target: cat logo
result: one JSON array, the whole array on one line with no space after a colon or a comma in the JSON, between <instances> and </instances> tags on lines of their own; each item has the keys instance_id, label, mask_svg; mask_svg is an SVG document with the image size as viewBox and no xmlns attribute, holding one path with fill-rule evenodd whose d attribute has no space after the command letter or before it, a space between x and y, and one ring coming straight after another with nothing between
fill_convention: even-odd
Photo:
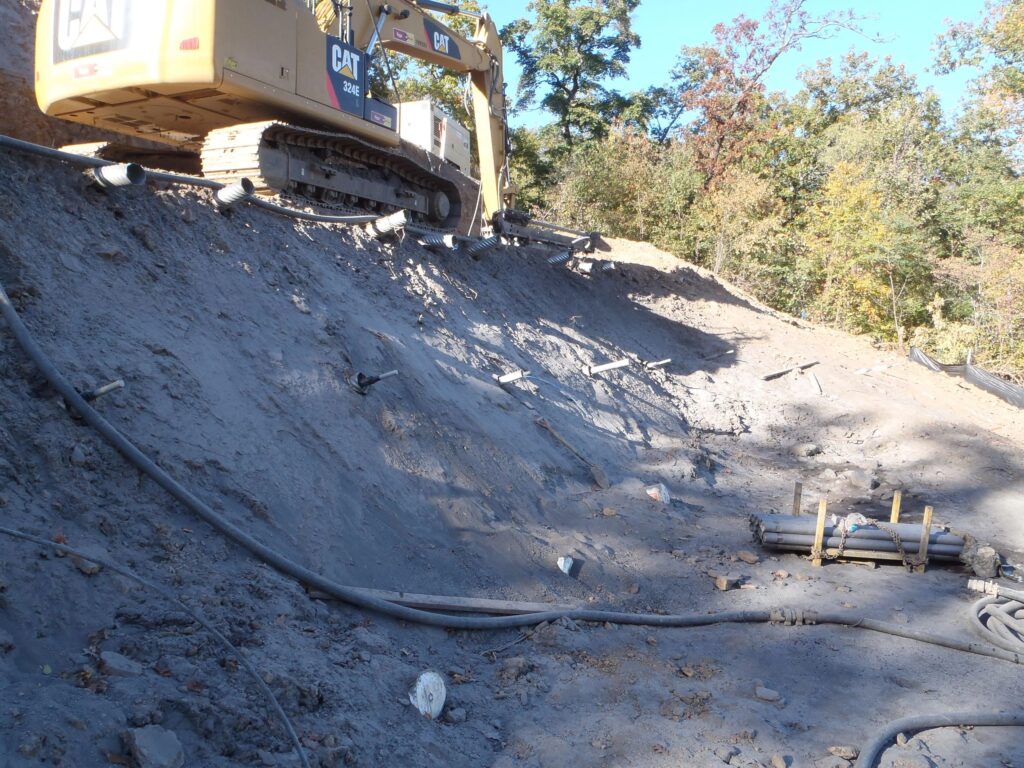
<instances>
[{"instance_id":1,"label":"cat logo","mask_svg":"<svg viewBox=\"0 0 1024 768\"><path fill-rule=\"evenodd\" d=\"M351 80L360 81L360 76L359 72L361 60L360 55L348 49L344 49L339 45L334 45L332 49L332 67L335 72Z\"/></svg>"},{"instance_id":2,"label":"cat logo","mask_svg":"<svg viewBox=\"0 0 1024 768\"><path fill-rule=\"evenodd\" d=\"M439 32L435 32L433 36L433 46L436 51L446 54L448 54L451 41L450 37Z\"/></svg>"},{"instance_id":3,"label":"cat logo","mask_svg":"<svg viewBox=\"0 0 1024 768\"><path fill-rule=\"evenodd\" d=\"M68 54L85 55L92 53L113 50L124 47L128 34L129 0L58 0L56 15L56 49L68 59Z\"/></svg>"},{"instance_id":4,"label":"cat logo","mask_svg":"<svg viewBox=\"0 0 1024 768\"><path fill-rule=\"evenodd\" d=\"M461 60L461 53L457 44L452 38L448 30L429 19L424 20L427 41L429 46L434 51L454 59Z\"/></svg>"}]
</instances>

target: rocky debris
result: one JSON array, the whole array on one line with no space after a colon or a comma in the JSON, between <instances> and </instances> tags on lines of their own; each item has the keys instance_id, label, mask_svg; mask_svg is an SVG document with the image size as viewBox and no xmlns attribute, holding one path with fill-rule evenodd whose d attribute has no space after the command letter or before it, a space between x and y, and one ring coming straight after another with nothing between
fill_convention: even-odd
<instances>
[{"instance_id":1,"label":"rocky debris","mask_svg":"<svg viewBox=\"0 0 1024 768\"><path fill-rule=\"evenodd\" d=\"M888 762L883 762L884 768L935 768L935 763L927 757L921 754L904 751L891 757Z\"/></svg>"},{"instance_id":2,"label":"rocky debris","mask_svg":"<svg viewBox=\"0 0 1024 768\"><path fill-rule=\"evenodd\" d=\"M791 453L798 458L807 458L817 456L823 452L821 447L814 443L803 443L792 446Z\"/></svg>"},{"instance_id":3,"label":"rocky debris","mask_svg":"<svg viewBox=\"0 0 1024 768\"><path fill-rule=\"evenodd\" d=\"M754 695L757 699L763 701L771 703L777 703L781 701L782 697L780 693L774 690L761 685L755 687Z\"/></svg>"},{"instance_id":4,"label":"rocky debris","mask_svg":"<svg viewBox=\"0 0 1024 768\"><path fill-rule=\"evenodd\" d=\"M100 654L100 671L104 674L111 676L118 676L129 677L138 676L143 673L143 668L141 664L119 653L109 651L105 651Z\"/></svg>"},{"instance_id":5,"label":"rocky debris","mask_svg":"<svg viewBox=\"0 0 1024 768\"><path fill-rule=\"evenodd\" d=\"M102 560L106 559L108 555L104 549L96 545L84 545L75 547L84 557L76 554L70 556L72 563L84 574L90 576L97 574L102 570L102 566L97 562L92 561L89 557L94 557L98 560Z\"/></svg>"},{"instance_id":6,"label":"rocky debris","mask_svg":"<svg viewBox=\"0 0 1024 768\"><path fill-rule=\"evenodd\" d=\"M507 684L515 682L525 675L533 669L533 665L522 656L508 658L503 662L502 667L498 674L500 680Z\"/></svg>"},{"instance_id":7,"label":"rocky debris","mask_svg":"<svg viewBox=\"0 0 1024 768\"><path fill-rule=\"evenodd\" d=\"M960 557L961 561L973 571L975 575L984 578L994 578L998 575L1001 559L999 555L993 547L982 544L972 537L965 536L965 544Z\"/></svg>"},{"instance_id":8,"label":"rocky debris","mask_svg":"<svg viewBox=\"0 0 1024 768\"><path fill-rule=\"evenodd\" d=\"M771 757L770 762L771 768L788 768L788 763L785 757L779 754L775 754Z\"/></svg>"},{"instance_id":9,"label":"rocky debris","mask_svg":"<svg viewBox=\"0 0 1024 768\"><path fill-rule=\"evenodd\" d=\"M848 768L852 765L849 760L834 756L829 756L816 760L814 763L814 768Z\"/></svg>"},{"instance_id":10,"label":"rocky debris","mask_svg":"<svg viewBox=\"0 0 1024 768\"><path fill-rule=\"evenodd\" d=\"M142 728L130 729L123 736L125 747L136 762L138 768L183 768L185 761L184 751L177 737L174 733L156 725L150 725Z\"/></svg>"},{"instance_id":11,"label":"rocky debris","mask_svg":"<svg viewBox=\"0 0 1024 768\"><path fill-rule=\"evenodd\" d=\"M828 748L828 752L833 755L848 760L855 760L859 754L859 748L848 745L834 745L829 747Z\"/></svg>"},{"instance_id":12,"label":"rocky debris","mask_svg":"<svg viewBox=\"0 0 1024 768\"><path fill-rule=\"evenodd\" d=\"M739 587L742 579L738 574L733 573L716 575L714 583L716 589L723 591L728 591Z\"/></svg>"},{"instance_id":13,"label":"rocky debris","mask_svg":"<svg viewBox=\"0 0 1024 768\"><path fill-rule=\"evenodd\" d=\"M71 452L70 457L71 464L77 467L84 467L88 460L88 453L85 447L80 443L74 446Z\"/></svg>"},{"instance_id":14,"label":"rocky debris","mask_svg":"<svg viewBox=\"0 0 1024 768\"><path fill-rule=\"evenodd\" d=\"M465 722L467 718L467 711L461 707L454 707L447 710L445 714L445 721L452 724L460 724Z\"/></svg>"},{"instance_id":15,"label":"rocky debris","mask_svg":"<svg viewBox=\"0 0 1024 768\"><path fill-rule=\"evenodd\" d=\"M772 575L774 580L783 580L787 579L790 575L788 571L781 569L778 570L774 571L773 570Z\"/></svg>"},{"instance_id":16,"label":"rocky debris","mask_svg":"<svg viewBox=\"0 0 1024 768\"><path fill-rule=\"evenodd\" d=\"M743 550L736 553L736 557L740 560L750 565L754 565L760 562L760 557L755 553L745 550Z\"/></svg>"},{"instance_id":17,"label":"rocky debris","mask_svg":"<svg viewBox=\"0 0 1024 768\"><path fill-rule=\"evenodd\" d=\"M671 503L671 496L667 486L663 483L658 483L644 488L645 494L650 498L662 504L667 504Z\"/></svg>"},{"instance_id":18,"label":"rocky debris","mask_svg":"<svg viewBox=\"0 0 1024 768\"><path fill-rule=\"evenodd\" d=\"M714 755L724 763L729 764L735 756L739 756L740 752L739 748L733 746L729 747L721 747L714 750Z\"/></svg>"}]
</instances>

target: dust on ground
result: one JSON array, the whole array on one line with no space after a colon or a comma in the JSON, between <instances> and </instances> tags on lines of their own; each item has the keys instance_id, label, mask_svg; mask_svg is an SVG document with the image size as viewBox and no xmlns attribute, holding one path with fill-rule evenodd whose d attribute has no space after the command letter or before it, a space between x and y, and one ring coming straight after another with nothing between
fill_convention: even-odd
<instances>
[{"instance_id":1,"label":"dust on ground","mask_svg":"<svg viewBox=\"0 0 1024 768\"><path fill-rule=\"evenodd\" d=\"M104 416L229 520L299 562L342 583L386 589L585 605L631 611L704 612L783 605L843 611L966 636L965 574L945 567L910 576L901 567L811 566L802 557L761 553L753 565L736 558L752 545L745 518L752 511L788 510L794 480L804 481L806 512L826 493L834 508L884 516L893 489L903 488L908 521L932 504L937 518L998 544L1012 559L1024 553L1021 413L991 396L850 337L777 315L701 270L644 245L616 241L600 256L616 266L590 274L548 265L543 250L501 248L480 261L423 250L412 241L383 245L356 231L294 223L252 208L220 216L203 193L162 187L101 194L80 173L61 165L3 153L0 157L0 278L47 354L82 389L123 377L128 387L98 401ZM1011 700L1020 671L999 662L864 632L827 627L726 626L670 631L559 622L520 640L516 631L471 633L417 627L321 600L248 556L183 510L64 409L4 332L0 334L0 508L4 524L101 553L170 588L204 613L250 656L280 698L318 765L689 766L835 763L828 746L863 743L883 723L906 714L1001 706ZM288 743L251 681L187 615L113 574L84 574L73 561L31 544L0 540L0 765L104 766L126 758L122 733L154 723L176 735L190 766L297 765ZM944 730L889 751L886 765L999 766L1024 762L1020 736L1009 729ZM407 689L428 668L449 682L449 703L440 722L424 721L408 704ZM536 424L543 417L612 480L608 490L595 488L590 471ZM399 369L362 397L348 385L353 375ZM102 652L118 652L140 665L118 675L98 664ZM752 588L718 592L712 582L723 571L738 573ZM500 389L491 376L516 369L531 370L531 379ZM766 383L762 374L814 359L816 367ZM590 377L584 367L625 357L633 366ZM555 561L566 554L585 562L577 580L560 573ZM661 481L672 494L668 506L647 497L643 488ZM758 685L779 693L777 702L756 698ZM672 361L649 372L639 361Z\"/></svg>"}]
</instances>

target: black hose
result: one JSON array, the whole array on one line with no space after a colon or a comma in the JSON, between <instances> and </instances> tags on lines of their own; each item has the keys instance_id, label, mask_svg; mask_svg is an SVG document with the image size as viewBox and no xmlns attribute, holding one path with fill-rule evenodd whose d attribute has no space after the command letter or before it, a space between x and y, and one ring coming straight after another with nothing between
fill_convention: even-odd
<instances>
[{"instance_id":1,"label":"black hose","mask_svg":"<svg viewBox=\"0 0 1024 768\"><path fill-rule=\"evenodd\" d=\"M237 648L198 611L191 608L178 597L165 588L138 575L127 568L106 559L101 559L59 543L53 542L21 531L0 527L0 534L35 543L104 567L122 575L155 592L167 600L178 605L200 624L235 656L250 674L263 694L267 698L283 725L304 768L311 768L305 753L290 720L275 696L248 657Z\"/></svg>"},{"instance_id":2,"label":"black hose","mask_svg":"<svg viewBox=\"0 0 1024 768\"><path fill-rule=\"evenodd\" d=\"M0 134L0 147L88 168L99 168L118 164L112 161L46 147ZM311 213L285 207L257 198L249 198L247 202L259 208L295 219L323 223L329 223L349 225L368 223L378 219L377 215L328 215ZM211 179L151 170L147 170L147 179L159 182L217 190L222 189L224 185Z\"/></svg>"},{"instance_id":3,"label":"black hose","mask_svg":"<svg viewBox=\"0 0 1024 768\"><path fill-rule=\"evenodd\" d=\"M65 379L36 343L0 283L0 311L20 346L51 385L80 416L131 463L203 520L262 561L279 571L345 602L395 618L427 625L461 630L489 630L528 626L565 617L580 621L661 627L692 627L726 623L826 623L863 628L1021 664L1021 655L999 649L916 631L863 618L851 618L836 614L818 614L787 610L755 610L722 612L715 614L686 614L676 615L642 614L586 609L550 611L515 616L479 617L446 615L403 606L377 597L357 588L338 584L279 554L223 518L159 467L101 416Z\"/></svg>"},{"instance_id":4,"label":"black hose","mask_svg":"<svg viewBox=\"0 0 1024 768\"><path fill-rule=\"evenodd\" d=\"M931 728L965 726L1024 726L1024 711L1008 713L969 712L958 712L945 714L913 716L894 721L888 724L883 731L861 750L853 768L875 768L878 759L899 733L912 733Z\"/></svg>"}]
</instances>

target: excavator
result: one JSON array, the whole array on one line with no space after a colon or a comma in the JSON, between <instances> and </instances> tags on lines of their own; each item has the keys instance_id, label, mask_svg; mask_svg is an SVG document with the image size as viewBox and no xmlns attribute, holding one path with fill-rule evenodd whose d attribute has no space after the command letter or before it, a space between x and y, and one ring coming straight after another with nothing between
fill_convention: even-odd
<instances>
[{"instance_id":1,"label":"excavator","mask_svg":"<svg viewBox=\"0 0 1024 768\"><path fill-rule=\"evenodd\" d=\"M37 102L45 114L166 146L199 159L203 176L228 185L247 178L258 194L294 196L312 204L372 212L405 211L417 225L441 232L472 236L494 234L571 246L592 240L587 234L536 221L513 208L515 188L509 177L509 145L501 42L492 17L434 0L146 0L42 0L37 23L35 73ZM393 106L369 91L368 70L378 48L412 57L468 76L478 153L479 182L468 175L468 132L436 108L421 109L415 104ZM475 34L467 40L440 19L461 14L475 17ZM452 160L458 143L466 143L461 162Z\"/></svg>"}]
</instances>

